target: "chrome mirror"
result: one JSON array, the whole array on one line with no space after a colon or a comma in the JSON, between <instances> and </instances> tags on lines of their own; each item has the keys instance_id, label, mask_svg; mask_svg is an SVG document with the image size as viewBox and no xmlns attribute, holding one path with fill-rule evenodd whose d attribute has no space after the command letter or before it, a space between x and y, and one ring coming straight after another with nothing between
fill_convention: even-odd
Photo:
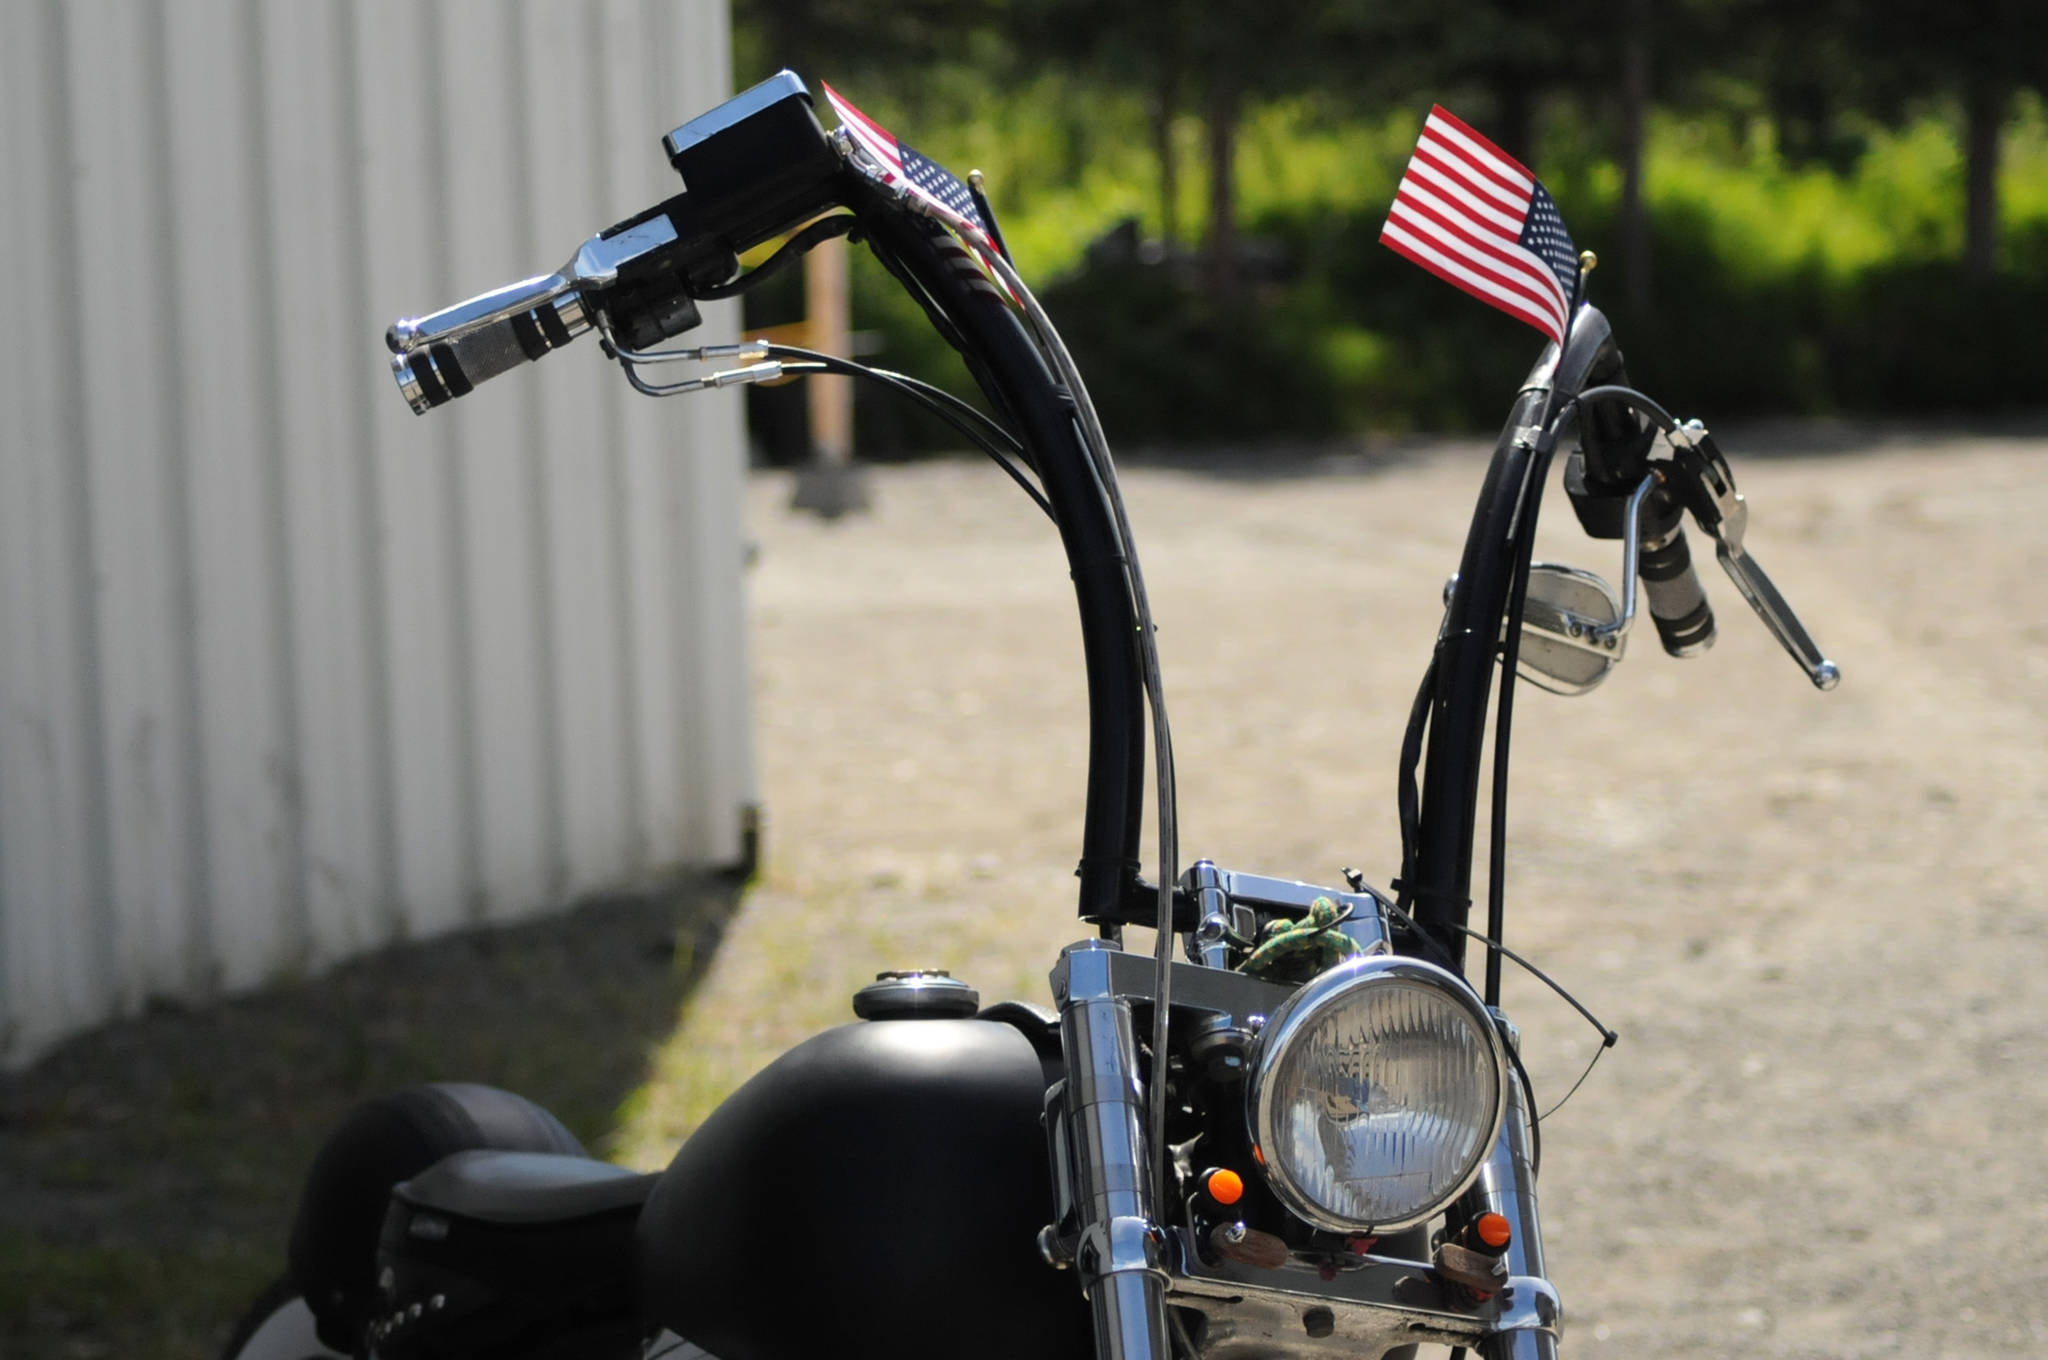
<instances>
[{"instance_id":1,"label":"chrome mirror","mask_svg":"<svg viewBox=\"0 0 2048 1360\"><path fill-rule=\"evenodd\" d=\"M1625 653L1627 627L1621 601L1612 587L1592 572L1557 564L1537 563L1531 565L1522 617L1517 674L1543 688L1562 695L1582 695L1597 686Z\"/></svg>"}]
</instances>

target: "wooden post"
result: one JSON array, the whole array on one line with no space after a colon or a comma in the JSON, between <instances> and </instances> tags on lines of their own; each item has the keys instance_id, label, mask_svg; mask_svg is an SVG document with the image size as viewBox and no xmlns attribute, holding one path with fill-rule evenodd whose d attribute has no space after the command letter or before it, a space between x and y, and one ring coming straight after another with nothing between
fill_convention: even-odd
<instances>
[{"instance_id":1,"label":"wooden post","mask_svg":"<svg viewBox=\"0 0 2048 1360\"><path fill-rule=\"evenodd\" d=\"M864 478L853 463L853 379L841 376L815 375L807 378L808 424L811 448L809 460L799 472L791 506L831 518L868 507ZM805 257L805 322L809 347L846 358L849 348L849 315L846 244L836 237L814 247Z\"/></svg>"}]
</instances>

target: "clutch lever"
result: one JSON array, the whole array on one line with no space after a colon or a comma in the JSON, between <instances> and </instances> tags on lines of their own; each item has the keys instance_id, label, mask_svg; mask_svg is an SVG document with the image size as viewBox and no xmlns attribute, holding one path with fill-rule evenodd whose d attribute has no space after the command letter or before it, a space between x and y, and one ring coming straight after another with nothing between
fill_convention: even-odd
<instances>
[{"instance_id":1,"label":"clutch lever","mask_svg":"<svg viewBox=\"0 0 2048 1360\"><path fill-rule=\"evenodd\" d=\"M1818 689L1831 691L1840 681L1839 667L1825 657L1799 619L1743 542L1747 521L1747 505L1735 482L1727 461L1703 423L1692 419L1666 432L1673 453L1669 463L1672 488L1704 532L1715 538L1717 559L1746 601Z\"/></svg>"}]
</instances>

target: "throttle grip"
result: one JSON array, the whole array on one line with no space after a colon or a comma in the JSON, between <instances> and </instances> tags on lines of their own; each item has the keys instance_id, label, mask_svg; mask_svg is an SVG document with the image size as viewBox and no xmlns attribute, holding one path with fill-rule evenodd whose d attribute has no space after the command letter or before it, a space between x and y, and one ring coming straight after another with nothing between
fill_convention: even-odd
<instances>
[{"instance_id":1,"label":"throttle grip","mask_svg":"<svg viewBox=\"0 0 2048 1360\"><path fill-rule=\"evenodd\" d=\"M394 351L392 372L408 404L419 415L469 392L480 383L558 349L592 326L582 295L551 278L513 286L530 290L520 297L511 289L498 291L420 321L402 321L391 329L386 341ZM476 314L479 304L496 303L480 319ZM537 298L530 307L516 305Z\"/></svg>"},{"instance_id":2,"label":"throttle grip","mask_svg":"<svg viewBox=\"0 0 2048 1360\"><path fill-rule=\"evenodd\" d=\"M1674 507L1668 529L1646 534L1639 548L1637 565L1648 608L1665 651L1676 658L1696 655L1710 649L1716 637L1715 618L1697 574L1682 527Z\"/></svg>"}]
</instances>

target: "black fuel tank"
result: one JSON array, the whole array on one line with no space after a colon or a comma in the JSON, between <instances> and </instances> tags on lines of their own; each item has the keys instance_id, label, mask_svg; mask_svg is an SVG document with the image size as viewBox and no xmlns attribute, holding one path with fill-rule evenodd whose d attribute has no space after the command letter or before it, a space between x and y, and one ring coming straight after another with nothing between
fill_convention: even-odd
<instances>
[{"instance_id":1,"label":"black fuel tank","mask_svg":"<svg viewBox=\"0 0 2048 1360\"><path fill-rule=\"evenodd\" d=\"M1030 1043L1012 1026L983 1020L921 1019L853 1024L821 1034L779 1058L726 1101L683 1146L655 1188L640 1221L641 1295L649 1324L665 1327L725 1360L809 1360L818 1356L948 1360L965 1353L991 1360L1079 1360L1092 1350L1089 1316L1073 1275L1046 1266L1034 1241L1053 1210L1041 1116L1045 1077Z\"/></svg>"}]
</instances>

